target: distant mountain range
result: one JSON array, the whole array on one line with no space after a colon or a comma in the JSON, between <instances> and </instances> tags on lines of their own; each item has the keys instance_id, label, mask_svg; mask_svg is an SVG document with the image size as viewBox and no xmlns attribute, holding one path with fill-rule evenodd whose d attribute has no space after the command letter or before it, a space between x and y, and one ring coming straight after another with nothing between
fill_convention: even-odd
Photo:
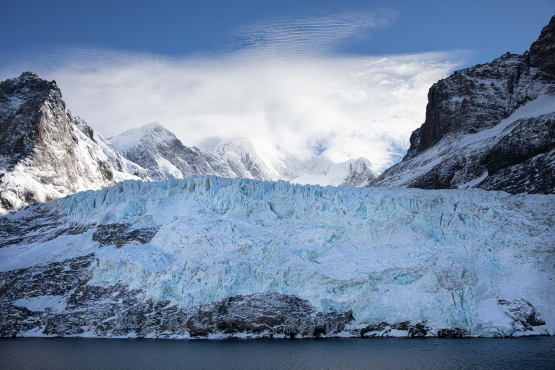
<instances>
[{"instance_id":1,"label":"distant mountain range","mask_svg":"<svg viewBox=\"0 0 555 370\"><path fill-rule=\"evenodd\" d=\"M304 184L363 186L376 177L370 162L364 158L335 164L326 158L307 155L301 158L281 151L279 156L271 157L261 155L247 139L224 140L211 152L185 146L175 135L158 123L152 123L125 132L108 140L67 109L60 90L54 81L45 81L32 72L25 72L19 77L0 82L0 214L15 210L33 202L45 202L80 191L105 187L126 179L161 180L207 174L233 178L238 177L262 180L286 180Z\"/></svg>"},{"instance_id":2,"label":"distant mountain range","mask_svg":"<svg viewBox=\"0 0 555 370\"><path fill-rule=\"evenodd\" d=\"M223 177L233 178L237 177L270 181L285 180L303 184L337 185L348 186L364 186L370 178L376 178L370 162L365 157L336 164L327 158L309 155L295 156L278 149L278 155L273 157L259 153L248 139L223 139L211 152L184 146L175 135L158 123L154 122L125 132L108 140L129 160L147 169L149 179L162 180L172 178L186 178L192 175L200 175L211 174Z\"/></svg>"},{"instance_id":3,"label":"distant mountain range","mask_svg":"<svg viewBox=\"0 0 555 370\"><path fill-rule=\"evenodd\" d=\"M298 156L279 150L272 156L261 152L247 139L222 140L212 152L185 146L175 135L158 123L151 123L125 132L107 140L67 109L55 81L45 81L29 71L0 83L0 213L18 209L34 201L44 202L80 191L105 187L126 179L161 180L207 174L231 178L237 177L270 181L285 180L296 183L344 186L407 187L429 189L455 189L478 188L516 193L555 193L555 19L542 30L538 40L522 55L508 53L488 63L461 70L435 84L430 88L425 122L410 137L411 146L402 161L386 170L378 178L370 163L365 157L336 164L324 157L310 155Z\"/></svg>"}]
</instances>

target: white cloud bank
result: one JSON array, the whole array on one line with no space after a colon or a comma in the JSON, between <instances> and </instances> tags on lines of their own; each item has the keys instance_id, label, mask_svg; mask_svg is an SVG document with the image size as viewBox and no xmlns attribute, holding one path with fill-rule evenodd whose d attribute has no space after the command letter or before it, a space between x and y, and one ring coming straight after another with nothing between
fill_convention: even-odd
<instances>
[{"instance_id":1,"label":"white cloud bank","mask_svg":"<svg viewBox=\"0 0 555 370\"><path fill-rule=\"evenodd\" d=\"M361 56L339 56L332 51L338 44L364 30L385 25L395 17L394 11L377 14L356 16L352 14L307 20L279 21L264 26L256 25L243 31L242 36L236 38L244 47L203 57L175 58L87 49L68 50L30 64L19 64L37 72L43 77L56 80L70 109L107 137L153 121L159 122L172 131L187 145L210 149L221 138L247 137L259 148L269 152L277 145L290 152L313 151L337 161L364 156L381 170L400 159L399 153L407 149L410 133L424 121L428 89L433 83L449 74L460 60L461 54L453 52L371 57Z\"/></svg>"}]
</instances>

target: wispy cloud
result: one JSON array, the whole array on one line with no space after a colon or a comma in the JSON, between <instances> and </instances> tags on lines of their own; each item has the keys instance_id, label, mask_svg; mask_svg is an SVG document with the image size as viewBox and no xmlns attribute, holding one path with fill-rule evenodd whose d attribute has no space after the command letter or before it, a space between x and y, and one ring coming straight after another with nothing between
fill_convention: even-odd
<instances>
[{"instance_id":1,"label":"wispy cloud","mask_svg":"<svg viewBox=\"0 0 555 370\"><path fill-rule=\"evenodd\" d=\"M274 55L295 55L293 56L319 54L330 51L337 47L339 43L355 36L360 36L370 29L378 27L387 27L397 16L397 12L392 10L385 10L375 13L345 13L322 17L266 20L243 28L234 33L231 43L236 49L255 48L257 53L265 52Z\"/></svg>"},{"instance_id":2,"label":"wispy cloud","mask_svg":"<svg viewBox=\"0 0 555 370\"><path fill-rule=\"evenodd\" d=\"M399 148L407 149L410 133L424 121L428 87L450 73L461 59L461 53L451 52L371 57L340 55L332 52L340 41L356 36L362 30L384 25L393 20L395 13L377 14L345 14L335 17L274 21L267 24L260 24L241 30L233 52L221 52L204 56L177 58L91 49L72 49L28 59L26 63L9 63L1 67L2 77L12 77L18 68L35 70L43 77L57 80L69 108L106 136L153 121L158 121L171 130L187 145L196 145L208 150L221 138L248 137L260 150L271 151L278 146L292 152L316 151L337 161L363 156L369 158L378 169L399 160Z\"/></svg>"}]
</instances>

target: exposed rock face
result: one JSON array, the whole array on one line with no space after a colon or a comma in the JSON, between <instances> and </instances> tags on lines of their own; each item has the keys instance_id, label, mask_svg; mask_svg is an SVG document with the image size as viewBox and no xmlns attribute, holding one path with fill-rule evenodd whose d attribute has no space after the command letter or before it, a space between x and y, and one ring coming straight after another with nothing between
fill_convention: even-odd
<instances>
[{"instance_id":1,"label":"exposed rock face","mask_svg":"<svg viewBox=\"0 0 555 370\"><path fill-rule=\"evenodd\" d=\"M244 295L238 295L203 306L192 312L187 320L187 328L191 336L204 337L213 334L242 334L269 337L306 337L333 336L345 331L345 326L353 320L351 312L341 313L331 310L325 313L319 312L308 302L293 295L289 295L272 292Z\"/></svg>"},{"instance_id":2,"label":"exposed rock face","mask_svg":"<svg viewBox=\"0 0 555 370\"><path fill-rule=\"evenodd\" d=\"M547 194L555 192L555 112L537 117L519 121L510 134L503 137L491 148L480 164L486 167L489 175L476 186L486 190L503 190L514 194L527 192Z\"/></svg>"},{"instance_id":3,"label":"exposed rock face","mask_svg":"<svg viewBox=\"0 0 555 370\"><path fill-rule=\"evenodd\" d=\"M418 146L408 150L415 154L430 148L450 133L474 133L494 126L509 116L519 107L535 99L540 95L547 92L547 85L555 80L554 76L549 76L530 65L526 55L506 54L490 63L480 65L460 71L456 71L453 75L433 85L430 89L428 95L428 103L425 122L419 130Z\"/></svg>"},{"instance_id":4,"label":"exposed rock face","mask_svg":"<svg viewBox=\"0 0 555 370\"><path fill-rule=\"evenodd\" d=\"M96 260L91 254L57 263L29 268L0 274L0 313L3 319L0 325L0 337L28 335L33 329L37 335L119 337L123 336L144 337L157 337L204 338L215 335L220 337L247 336L266 338L283 338L333 336L345 331L345 326L353 320L351 313L338 313L334 309L322 314L306 301L295 296L271 292L235 296L191 309L184 309L169 301L157 302L146 298L141 289L131 289L124 284L104 287L86 285L90 278L88 267Z\"/></svg>"},{"instance_id":5,"label":"exposed rock face","mask_svg":"<svg viewBox=\"0 0 555 370\"><path fill-rule=\"evenodd\" d=\"M116 245L118 248L128 244L145 244L151 241L159 229L158 227L150 227L134 229L129 224L121 223L117 223L115 224L111 224L99 225L93 235L92 240L99 242L100 247L112 245Z\"/></svg>"},{"instance_id":6,"label":"exposed rock face","mask_svg":"<svg viewBox=\"0 0 555 370\"><path fill-rule=\"evenodd\" d=\"M550 75L555 76L555 24L555 15L546 27L544 27L538 40L531 45L529 56L531 65L545 73Z\"/></svg>"},{"instance_id":7,"label":"exposed rock face","mask_svg":"<svg viewBox=\"0 0 555 370\"><path fill-rule=\"evenodd\" d=\"M438 190L322 187L208 176L156 182L126 181L101 190L79 193L0 218L0 336L76 336L195 338L260 337L369 337L373 336L438 337L547 335L555 333L554 236L555 195L517 195L477 190Z\"/></svg>"},{"instance_id":8,"label":"exposed rock face","mask_svg":"<svg viewBox=\"0 0 555 370\"><path fill-rule=\"evenodd\" d=\"M554 52L555 34L553 30L555 26L555 16L544 29L539 38L524 55L506 54L489 63L458 71L451 76L435 84L430 88L425 123L410 136L411 145L402 162L388 168L371 186L402 186L434 189L468 187L477 187L492 190L505 190L511 192L554 193L555 188L543 184L553 184L553 165L543 166L555 146L555 138L552 133L553 109L545 109L534 114L517 117L515 113L540 97L555 95ZM493 132L498 125L505 127L505 131ZM546 131L539 145L537 134ZM513 121L520 119L516 124L506 126L507 121ZM519 145L506 146L518 141Z\"/></svg>"},{"instance_id":9,"label":"exposed rock face","mask_svg":"<svg viewBox=\"0 0 555 370\"><path fill-rule=\"evenodd\" d=\"M46 133L44 133L45 125L44 116L48 107L42 105L52 104L56 105L61 104L59 108L63 111L66 107L61 100L61 94L54 81L50 82L40 79L33 72L25 72L20 77L2 82L0 86L2 110L2 116L0 136L0 155L5 156L11 156L15 162L26 154L31 154L37 141L41 139L45 140ZM66 113L57 111L59 115Z\"/></svg>"},{"instance_id":10,"label":"exposed rock face","mask_svg":"<svg viewBox=\"0 0 555 370\"><path fill-rule=\"evenodd\" d=\"M12 209L16 209L30 202L39 201L43 202L82 190L108 186L114 184L114 174L103 153L97 149L91 139L77 127L81 122L66 109L60 90L54 81L50 82L40 79L35 73L27 72L16 78L0 82L0 214Z\"/></svg>"}]
</instances>

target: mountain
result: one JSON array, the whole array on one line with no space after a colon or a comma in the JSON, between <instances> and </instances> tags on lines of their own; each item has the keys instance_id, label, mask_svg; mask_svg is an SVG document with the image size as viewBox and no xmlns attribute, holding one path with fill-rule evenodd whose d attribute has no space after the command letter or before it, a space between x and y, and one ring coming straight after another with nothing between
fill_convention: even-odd
<instances>
[{"instance_id":1,"label":"mountain","mask_svg":"<svg viewBox=\"0 0 555 370\"><path fill-rule=\"evenodd\" d=\"M62 93L54 81L47 81L30 72L25 72L19 77L0 82L0 216L34 202L45 202L81 191L109 186L126 179L158 180L208 174L231 178L240 177L264 180L293 179L307 173L325 174L334 163L327 159L310 156L302 159L282 153L281 158L261 156L248 140L224 140L212 152L184 146L173 134L158 123L152 123L123 133L108 140L70 112L62 99ZM344 172L345 178L356 178L358 167L354 166L352 172ZM364 185L356 181L345 181L346 186L359 186Z\"/></svg>"},{"instance_id":2,"label":"mountain","mask_svg":"<svg viewBox=\"0 0 555 370\"><path fill-rule=\"evenodd\" d=\"M411 145L403 160L382 173L372 186L399 186L431 189L480 188L490 190L501 190L513 193L555 193L555 72L554 48L555 40L555 15L542 31L538 40L522 55L508 53L489 63L458 71L448 78L441 80L430 88L425 123L413 132L410 139Z\"/></svg>"},{"instance_id":3,"label":"mountain","mask_svg":"<svg viewBox=\"0 0 555 370\"><path fill-rule=\"evenodd\" d=\"M353 159L343 163L347 163L348 175L340 186L347 187L355 187L364 186L369 183L373 181L377 178L376 174L373 169L371 162L367 159L362 157L355 160Z\"/></svg>"},{"instance_id":4,"label":"mountain","mask_svg":"<svg viewBox=\"0 0 555 370\"><path fill-rule=\"evenodd\" d=\"M150 179L161 180L172 178L184 178L194 175L212 174L225 177L235 177L235 173L213 153L203 151L195 147L187 147L171 132L158 123L154 122L141 127L129 130L109 139L110 143L129 160L140 165L148 170Z\"/></svg>"},{"instance_id":5,"label":"mountain","mask_svg":"<svg viewBox=\"0 0 555 370\"><path fill-rule=\"evenodd\" d=\"M316 184L324 186L330 185L334 186L353 187L364 186L377 178L372 168L370 161L362 157L358 159L352 159L345 162L335 163L330 163L329 167L324 171L315 171L304 174L292 180L293 183L303 184Z\"/></svg>"},{"instance_id":6,"label":"mountain","mask_svg":"<svg viewBox=\"0 0 555 370\"><path fill-rule=\"evenodd\" d=\"M61 92L54 81L47 81L30 72L25 72L19 77L0 82L0 215L12 210L18 209L31 202L46 202L62 196L89 189L97 189L112 185L119 179L137 178L127 172L125 167L117 168L113 167L107 154L125 164L125 159L119 158L105 142L97 142L94 131L66 108ZM140 172L140 168L134 168L134 172Z\"/></svg>"},{"instance_id":7,"label":"mountain","mask_svg":"<svg viewBox=\"0 0 555 370\"><path fill-rule=\"evenodd\" d=\"M134 179L151 180L148 170L125 158L113 145L109 140L86 124L82 119L82 123L77 127L83 132L96 144L97 144L102 151L106 156L108 162L114 170L115 175L115 179L117 182L129 179Z\"/></svg>"},{"instance_id":8,"label":"mountain","mask_svg":"<svg viewBox=\"0 0 555 370\"><path fill-rule=\"evenodd\" d=\"M280 148L274 155L258 152L250 141L246 139L235 139L233 140L224 140L215 147L214 153L222 157L239 177L263 180L285 180L304 185L308 184L325 186L329 185L350 187L363 186L371 179L376 179L370 161L365 158L354 159L343 162L335 163L325 157L320 157L307 153L293 155Z\"/></svg>"},{"instance_id":9,"label":"mountain","mask_svg":"<svg viewBox=\"0 0 555 370\"><path fill-rule=\"evenodd\" d=\"M0 336L24 336L142 337L161 338L331 337L356 337L375 336L436 337L553 335L555 331L555 272L553 268L555 195L512 194L479 190L437 190L301 186L282 181L274 182L197 175L184 180L173 179L157 182L125 181L101 190L79 193L44 204L39 204L0 218Z\"/></svg>"},{"instance_id":10,"label":"mountain","mask_svg":"<svg viewBox=\"0 0 555 370\"><path fill-rule=\"evenodd\" d=\"M213 150L214 154L220 157L230 168L236 177L264 180L276 180L281 177L274 168L268 166L263 159L259 156L251 142L246 139L236 139L232 140L222 140Z\"/></svg>"},{"instance_id":11,"label":"mountain","mask_svg":"<svg viewBox=\"0 0 555 370\"><path fill-rule=\"evenodd\" d=\"M130 130L109 139L109 142L129 160L149 170L149 178L156 180L174 178L184 178L194 175L214 175L232 178L236 177L269 181L285 180L305 184L314 184L342 186L364 186L369 180L375 178L371 163L365 158L339 163L335 163L324 157L317 157L309 154L301 155L293 155L281 150L272 155L258 151L249 139L224 139L211 152L185 146L175 135L158 123L152 123Z\"/></svg>"}]
</instances>

